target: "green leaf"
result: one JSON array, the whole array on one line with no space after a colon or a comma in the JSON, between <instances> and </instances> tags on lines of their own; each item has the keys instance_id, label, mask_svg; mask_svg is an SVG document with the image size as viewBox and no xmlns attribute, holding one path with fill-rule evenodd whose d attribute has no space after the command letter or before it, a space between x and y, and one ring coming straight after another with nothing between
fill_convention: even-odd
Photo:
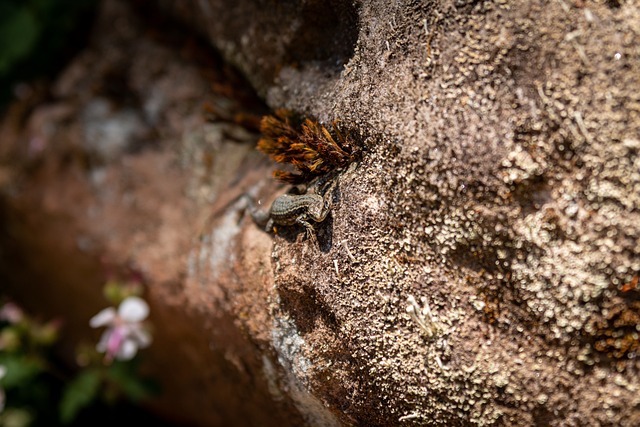
<instances>
[{"instance_id":1,"label":"green leaf","mask_svg":"<svg viewBox=\"0 0 640 427\"><path fill-rule=\"evenodd\" d=\"M151 381L139 377L138 368L139 363L135 360L124 362L116 362L109 368L108 373L109 379L118 386L127 398L134 402L136 402L148 397L154 395L157 390L156 385Z\"/></svg>"},{"instance_id":2,"label":"green leaf","mask_svg":"<svg viewBox=\"0 0 640 427\"><path fill-rule=\"evenodd\" d=\"M86 370L82 372L66 386L60 404L60 419L63 424L67 424L71 423L82 409L88 406L97 399L101 381L100 371L94 370Z\"/></svg>"},{"instance_id":3,"label":"green leaf","mask_svg":"<svg viewBox=\"0 0 640 427\"><path fill-rule=\"evenodd\" d=\"M41 30L40 26L31 12L25 7L13 9L11 16L3 21L0 27L0 75L4 74L18 61L30 54L39 36Z\"/></svg>"},{"instance_id":4,"label":"green leaf","mask_svg":"<svg viewBox=\"0 0 640 427\"><path fill-rule=\"evenodd\" d=\"M23 386L45 370L42 365L37 359L18 354L2 354L0 357L0 364L6 367L6 375L0 382L4 388L11 389L19 386Z\"/></svg>"}]
</instances>

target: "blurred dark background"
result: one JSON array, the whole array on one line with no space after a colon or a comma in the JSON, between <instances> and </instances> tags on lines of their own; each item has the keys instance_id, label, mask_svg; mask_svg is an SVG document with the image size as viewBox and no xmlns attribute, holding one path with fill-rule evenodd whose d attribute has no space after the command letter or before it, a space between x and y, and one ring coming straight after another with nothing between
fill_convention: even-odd
<instances>
[{"instance_id":1,"label":"blurred dark background","mask_svg":"<svg viewBox=\"0 0 640 427\"><path fill-rule=\"evenodd\" d=\"M70 57L86 44L87 36L92 24L97 4L97 0L1 0L0 5L0 112L12 97L19 94L20 88L19 83L36 79L49 79L68 61Z\"/></svg>"}]
</instances>

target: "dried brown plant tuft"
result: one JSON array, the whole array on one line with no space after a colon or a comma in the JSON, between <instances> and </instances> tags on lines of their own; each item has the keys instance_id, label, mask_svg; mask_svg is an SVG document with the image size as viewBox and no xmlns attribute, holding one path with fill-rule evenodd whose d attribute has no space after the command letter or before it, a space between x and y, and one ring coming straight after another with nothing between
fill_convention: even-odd
<instances>
[{"instance_id":1,"label":"dried brown plant tuft","mask_svg":"<svg viewBox=\"0 0 640 427\"><path fill-rule=\"evenodd\" d=\"M293 184L297 184L309 181L317 176L345 166L354 160L355 155L353 139L350 135L341 132L336 122L332 124L333 134L317 121L309 119L300 120L288 110L280 109L273 115L263 117L260 128L263 136L258 143L258 149L268 155L274 160L279 163L291 164L299 173L278 170L273 173L276 178Z\"/></svg>"}]
</instances>

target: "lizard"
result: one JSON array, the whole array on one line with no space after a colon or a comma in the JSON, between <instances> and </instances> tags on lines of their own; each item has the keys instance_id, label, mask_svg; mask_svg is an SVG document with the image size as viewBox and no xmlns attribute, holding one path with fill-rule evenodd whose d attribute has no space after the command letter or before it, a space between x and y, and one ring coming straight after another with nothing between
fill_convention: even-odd
<instances>
[{"instance_id":1,"label":"lizard","mask_svg":"<svg viewBox=\"0 0 640 427\"><path fill-rule=\"evenodd\" d=\"M268 211L258 211L255 209L251 209L251 215L254 221L268 232L272 231L275 225L283 225L287 226L299 224L305 227L307 236L315 240L315 229L311 222L318 223L323 222L332 208L333 193L337 185L337 179L334 178L322 195L317 193L293 194L284 194L275 199ZM317 183L313 188L320 187Z\"/></svg>"}]
</instances>

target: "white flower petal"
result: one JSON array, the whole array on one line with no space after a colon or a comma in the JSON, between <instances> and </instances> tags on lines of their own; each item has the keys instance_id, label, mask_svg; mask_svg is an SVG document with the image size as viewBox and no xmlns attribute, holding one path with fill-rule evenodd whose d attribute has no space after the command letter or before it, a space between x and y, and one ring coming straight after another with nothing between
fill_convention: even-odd
<instances>
[{"instance_id":1,"label":"white flower petal","mask_svg":"<svg viewBox=\"0 0 640 427\"><path fill-rule=\"evenodd\" d=\"M108 342L113 329L109 328L102 335L99 342L98 342L96 346L96 350L101 353L107 352Z\"/></svg>"},{"instance_id":2,"label":"white flower petal","mask_svg":"<svg viewBox=\"0 0 640 427\"><path fill-rule=\"evenodd\" d=\"M125 299L120 305L118 309L118 314L124 321L133 323L134 322L139 322L143 320L148 316L149 312L149 307L147 303L142 299L138 297L133 296Z\"/></svg>"},{"instance_id":3,"label":"white flower petal","mask_svg":"<svg viewBox=\"0 0 640 427\"><path fill-rule=\"evenodd\" d=\"M139 348L145 348L149 346L152 342L152 338L148 331L136 324L135 327L131 327L129 331L129 337L137 342Z\"/></svg>"},{"instance_id":4,"label":"white flower petal","mask_svg":"<svg viewBox=\"0 0 640 427\"><path fill-rule=\"evenodd\" d=\"M2 379L6 374L7 370L5 366L4 365L0 365L0 379Z\"/></svg>"},{"instance_id":5,"label":"white flower petal","mask_svg":"<svg viewBox=\"0 0 640 427\"><path fill-rule=\"evenodd\" d=\"M112 323L116 316L116 310L112 307L104 309L97 314L91 318L89 323L91 327L95 328L103 326Z\"/></svg>"},{"instance_id":6,"label":"white flower petal","mask_svg":"<svg viewBox=\"0 0 640 427\"><path fill-rule=\"evenodd\" d=\"M125 339L122 343L119 350L116 355L116 359L121 360L128 360L132 359L136 355L138 348L137 343L133 340L129 339Z\"/></svg>"}]
</instances>

